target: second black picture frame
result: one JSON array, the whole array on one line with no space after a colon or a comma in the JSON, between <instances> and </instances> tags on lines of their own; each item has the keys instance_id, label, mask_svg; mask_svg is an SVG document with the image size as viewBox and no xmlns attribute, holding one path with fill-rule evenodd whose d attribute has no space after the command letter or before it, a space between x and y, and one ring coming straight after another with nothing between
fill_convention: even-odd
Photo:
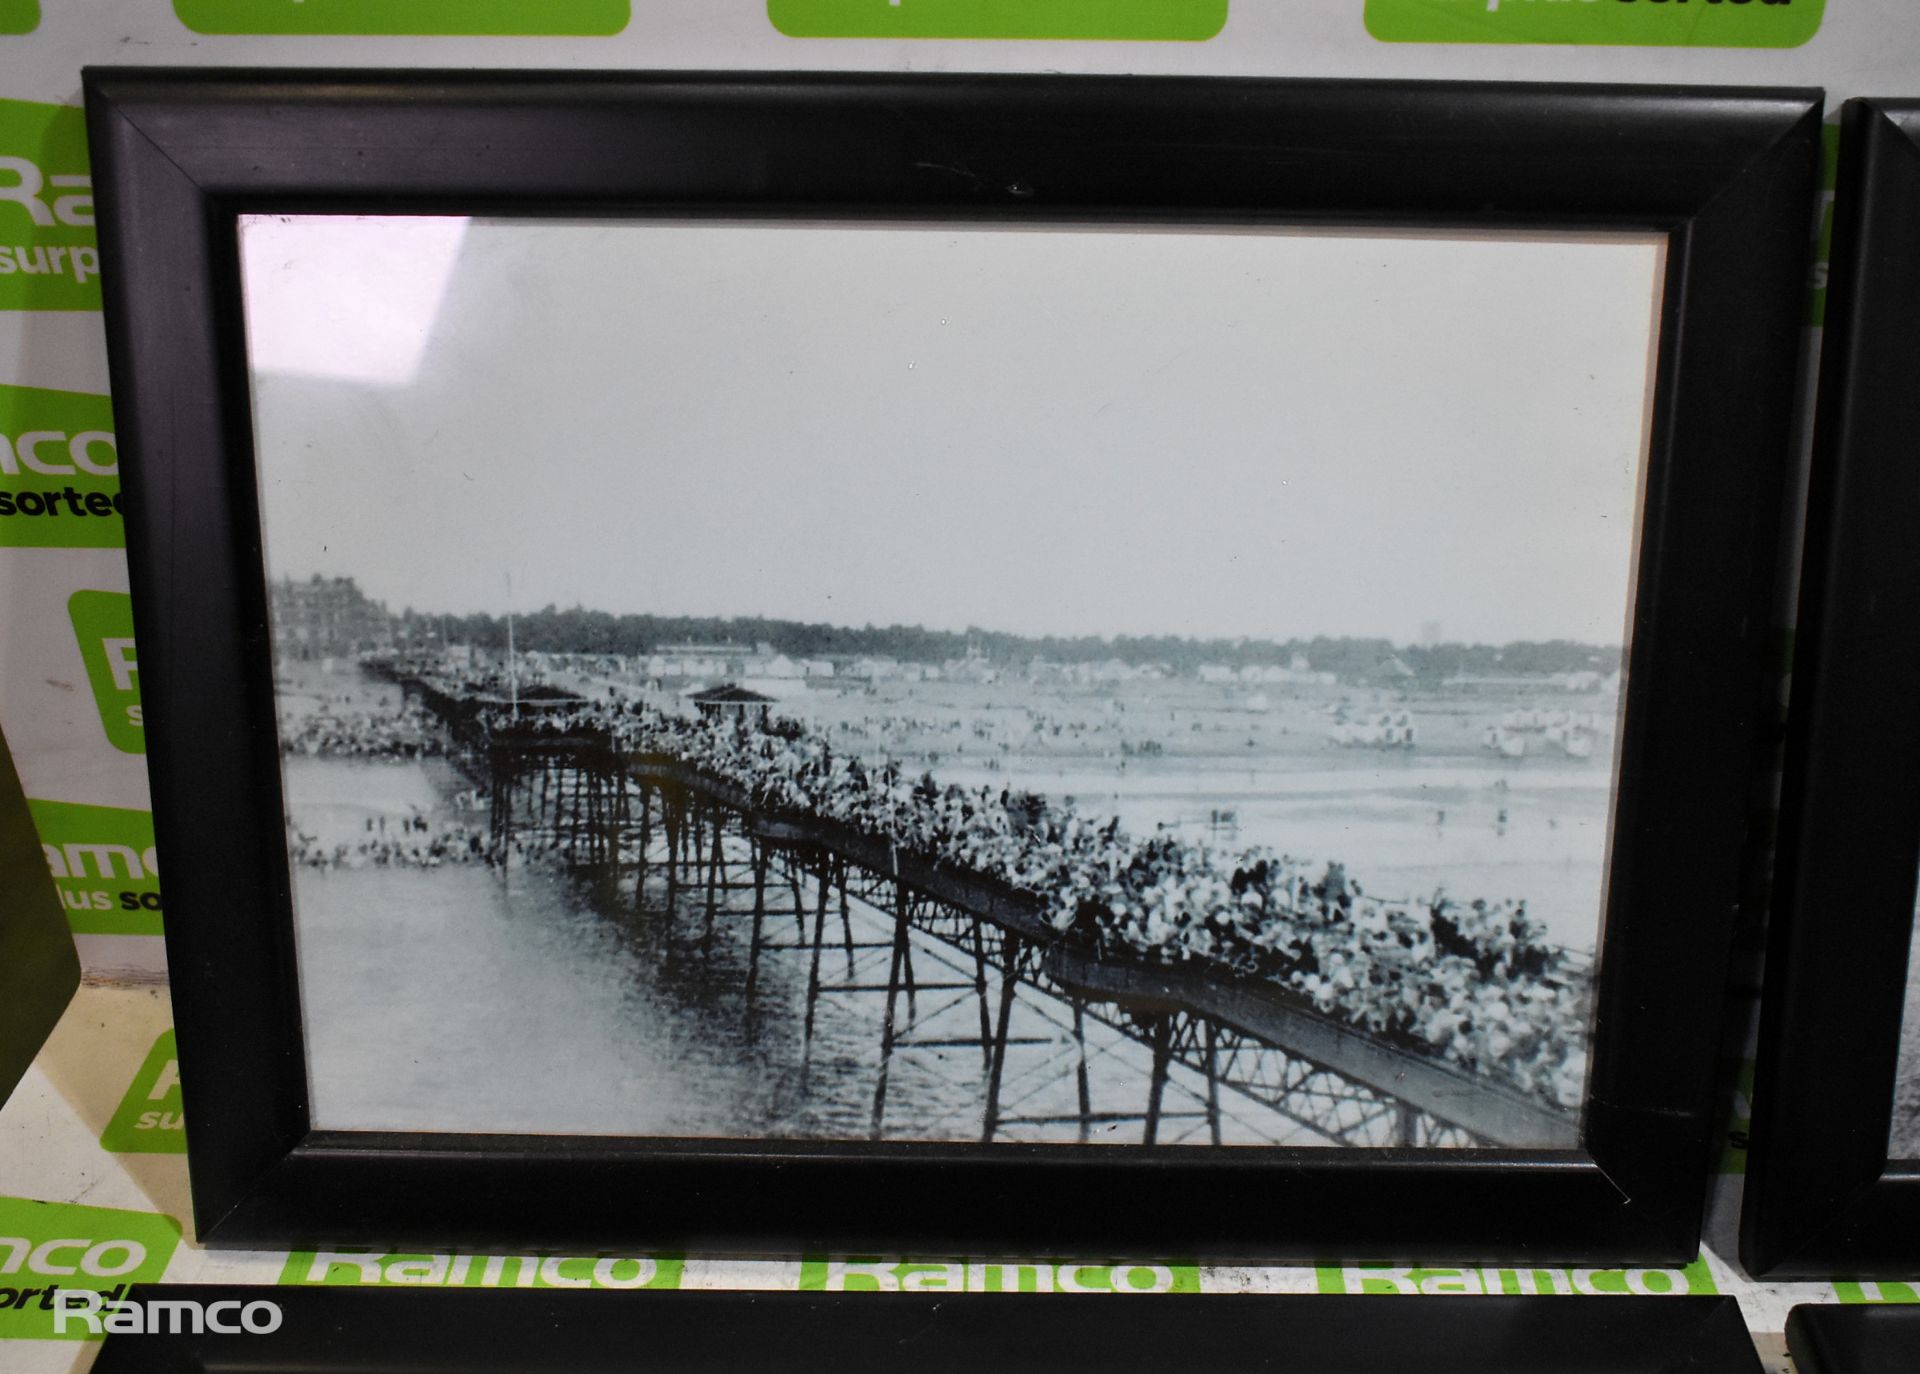
<instances>
[{"instance_id":1,"label":"second black picture frame","mask_svg":"<svg viewBox=\"0 0 1920 1374\"><path fill-rule=\"evenodd\" d=\"M1917 1134L1914 1060L1906 1011L1913 993L1912 943L1920 865L1920 726L1909 707L1920 683L1920 465L1913 454L1920 429L1920 251L1920 102L1856 99L1844 108L1801 599L1798 619L1773 923L1770 929L1741 1242L1745 1265L1758 1276L1903 1275L1920 1266L1920 1160Z\"/></svg>"},{"instance_id":2,"label":"second black picture frame","mask_svg":"<svg viewBox=\"0 0 1920 1374\"><path fill-rule=\"evenodd\" d=\"M1080 78L117 71L90 71L86 90L110 276L107 306L158 834L169 861L168 939L199 1238L211 1244L650 1245L814 1253L901 1246L952 1252L1681 1263L1695 1254L1704 1189L1719 1012L1765 700L1820 103L1817 92ZM1144 1145L402 1131L317 1127L285 794L276 723L276 666L258 448L275 436L250 380L241 241L248 225L303 215L657 218L1029 227L1345 228L1391 234L1640 235L1662 254L1654 356L1633 353L1646 419L1607 834L1586 1068L1565 1142L1519 1146L1177 1146L1153 1142L1161 1082L1179 1045L1167 975L1139 976L1015 911L1000 916L1000 977L1043 976L1126 1009L1156 1057ZM748 841L857 850L900 885L945 889L940 869L889 840L791 828L735 799ZM1316 1075L1354 1032L1303 1003L1291 1019L1319 1035L1292 1070ZM1464 937L1434 909L1374 912L1405 944ZM1461 977L1534 977L1496 947L1517 925L1450 965ZM1353 912L1358 897L1330 872L1310 894L1321 912ZM980 1050L993 1049L982 953Z\"/></svg>"}]
</instances>

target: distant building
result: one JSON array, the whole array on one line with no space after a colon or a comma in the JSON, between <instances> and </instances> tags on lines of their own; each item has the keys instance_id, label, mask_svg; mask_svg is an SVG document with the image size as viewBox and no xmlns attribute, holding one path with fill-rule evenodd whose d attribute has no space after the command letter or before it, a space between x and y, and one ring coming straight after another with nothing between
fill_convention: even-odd
<instances>
[{"instance_id":1,"label":"distant building","mask_svg":"<svg viewBox=\"0 0 1920 1374\"><path fill-rule=\"evenodd\" d=\"M875 681L896 679L901 676L901 666L898 661L890 657L869 656L855 660L846 671L848 676Z\"/></svg>"},{"instance_id":2,"label":"distant building","mask_svg":"<svg viewBox=\"0 0 1920 1374\"><path fill-rule=\"evenodd\" d=\"M351 577L325 578L317 574L305 581L286 579L270 584L272 632L276 657L283 660L347 657L391 647L393 643L393 620L382 603L368 600Z\"/></svg>"},{"instance_id":3,"label":"distant building","mask_svg":"<svg viewBox=\"0 0 1920 1374\"><path fill-rule=\"evenodd\" d=\"M1133 681L1141 675L1141 670L1116 656L1102 662L1070 665L1065 670L1068 680L1083 684L1109 685Z\"/></svg>"},{"instance_id":4,"label":"distant building","mask_svg":"<svg viewBox=\"0 0 1920 1374\"><path fill-rule=\"evenodd\" d=\"M746 676L773 679L832 679L835 675L835 668L830 660L797 658L782 654L773 655L749 661L746 667Z\"/></svg>"},{"instance_id":5,"label":"distant building","mask_svg":"<svg viewBox=\"0 0 1920 1374\"><path fill-rule=\"evenodd\" d=\"M736 656L723 656L697 646L671 646L647 657L641 664L645 676L654 679L705 679L738 675L744 664L744 658Z\"/></svg>"},{"instance_id":6,"label":"distant building","mask_svg":"<svg viewBox=\"0 0 1920 1374\"><path fill-rule=\"evenodd\" d=\"M1243 683L1275 685L1329 682L1335 681L1335 675L1330 673L1315 673L1302 655L1295 654L1291 666L1268 665L1247 667L1241 671L1240 678Z\"/></svg>"},{"instance_id":7,"label":"distant building","mask_svg":"<svg viewBox=\"0 0 1920 1374\"><path fill-rule=\"evenodd\" d=\"M970 650L964 658L948 660L944 666L945 677L949 680L980 684L991 684L999 679L999 670L989 658L975 650Z\"/></svg>"},{"instance_id":8,"label":"distant building","mask_svg":"<svg viewBox=\"0 0 1920 1374\"><path fill-rule=\"evenodd\" d=\"M747 646L730 643L712 644L681 643L659 645L645 662L645 674L651 678L707 679L744 676L751 651Z\"/></svg>"}]
</instances>

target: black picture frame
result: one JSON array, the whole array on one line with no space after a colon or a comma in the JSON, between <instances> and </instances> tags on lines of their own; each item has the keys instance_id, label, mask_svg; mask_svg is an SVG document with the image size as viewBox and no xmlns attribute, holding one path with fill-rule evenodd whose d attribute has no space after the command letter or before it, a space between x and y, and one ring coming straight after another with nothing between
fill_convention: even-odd
<instances>
[{"instance_id":1,"label":"black picture frame","mask_svg":"<svg viewBox=\"0 0 1920 1374\"><path fill-rule=\"evenodd\" d=\"M663 1368L706 1374L776 1367L826 1368L861 1374L897 1368L903 1346L929 1374L977 1370L983 1361L1022 1374L1085 1366L1122 1371L1178 1367L1189 1361L1226 1373L1272 1369L1277 1359L1301 1374L1356 1374L1415 1367L1428 1374L1659 1374L1680 1367L1703 1374L1759 1374L1761 1367L1735 1302L1727 1298L1618 1298L1594 1303L1544 1297L1484 1298L1410 1297L1372 1303L1333 1296L1196 1295L1165 1303L1040 1294L980 1295L958 1303L935 1294L573 1293L159 1285L131 1289L127 1299L236 1304L219 1315L224 1325L238 1324L237 1305L265 1299L280 1307L279 1328L269 1333L108 1335L94 1367L101 1374L160 1374L297 1367L318 1374L459 1369L495 1374Z\"/></svg>"},{"instance_id":2,"label":"black picture frame","mask_svg":"<svg viewBox=\"0 0 1920 1374\"><path fill-rule=\"evenodd\" d=\"M85 78L104 250L114 264L106 304L159 842L169 857L168 931L197 1231L210 1245L388 1242L572 1247L647 1243L742 1251L937 1247L944 1252L1682 1262L1695 1254L1709 1154L1713 1068L1752 771L1760 751L1821 95L1812 91L1176 79L92 69ZM1577 1150L1085 1147L370 1134L311 1131L308 1123L249 418L232 227L238 213L322 209L584 214L658 209L736 215L1273 221L1510 230L1629 230L1666 234L1668 254L1591 1074Z\"/></svg>"},{"instance_id":3,"label":"black picture frame","mask_svg":"<svg viewBox=\"0 0 1920 1374\"><path fill-rule=\"evenodd\" d=\"M64 906L50 876L34 822L4 736L0 734L0 1106L8 1100L67 1008L81 980L81 967Z\"/></svg>"},{"instance_id":4,"label":"black picture frame","mask_svg":"<svg viewBox=\"0 0 1920 1374\"><path fill-rule=\"evenodd\" d=\"M1920 103L1856 99L1844 111L1786 755L1774 906L1768 942L1741 1245L1750 1272L1771 1277L1911 1273L1920 1256L1920 1161L1889 1161L1889 1140L1920 854L1920 731L1901 708L1920 683L1920 604L1912 587L1920 566L1910 527L1920 508L1920 472L1908 451L1920 408L1909 378L1920 361L1920 270L1910 246L1920 219Z\"/></svg>"},{"instance_id":5,"label":"black picture frame","mask_svg":"<svg viewBox=\"0 0 1920 1374\"><path fill-rule=\"evenodd\" d=\"M1920 1310L1909 1306L1877 1304L1866 1305L1802 1304L1789 1310L1786 1327L1787 1345L1799 1374L1900 1374L1920 1363Z\"/></svg>"}]
</instances>

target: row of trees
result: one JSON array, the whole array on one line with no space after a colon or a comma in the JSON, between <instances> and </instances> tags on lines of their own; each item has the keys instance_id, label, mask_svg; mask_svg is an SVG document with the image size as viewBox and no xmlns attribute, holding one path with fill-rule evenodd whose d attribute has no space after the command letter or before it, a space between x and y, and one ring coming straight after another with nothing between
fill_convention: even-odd
<instances>
[{"instance_id":1,"label":"row of trees","mask_svg":"<svg viewBox=\"0 0 1920 1374\"><path fill-rule=\"evenodd\" d=\"M626 614L551 606L515 617L514 638L520 649L560 653L646 654L675 643L769 645L777 652L804 658L886 657L909 662L936 663L956 659L975 649L999 664L1025 664L1037 656L1056 663L1096 663L1115 659L1134 664L1162 664L1187 675L1210 663L1242 668L1306 661L1316 671L1335 673L1344 679L1365 677L1398 660L1423 679L1434 680L1455 675L1548 674L1585 671L1610 672L1619 667L1621 650L1563 640L1485 645L1448 644L1399 646L1383 638L1318 636L1310 639L1200 639L1171 636L1022 636L974 627L958 633L905 625L855 627L755 617L680 617ZM503 650L508 636L505 618L491 615L433 616L408 611L400 617L402 634L407 638L437 637Z\"/></svg>"}]
</instances>

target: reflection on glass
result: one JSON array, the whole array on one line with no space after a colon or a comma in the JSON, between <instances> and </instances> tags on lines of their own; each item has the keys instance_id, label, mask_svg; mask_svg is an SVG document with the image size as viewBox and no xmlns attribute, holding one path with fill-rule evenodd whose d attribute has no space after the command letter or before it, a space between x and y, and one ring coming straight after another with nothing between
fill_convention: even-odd
<instances>
[{"instance_id":1,"label":"reflection on glass","mask_svg":"<svg viewBox=\"0 0 1920 1374\"><path fill-rule=\"evenodd\" d=\"M492 221L285 216L245 220L242 245L313 1118L321 1128L1126 1143L1567 1146L1577 1140L1604 883L1662 244L1642 236L1463 237L1237 230Z\"/></svg>"}]
</instances>

